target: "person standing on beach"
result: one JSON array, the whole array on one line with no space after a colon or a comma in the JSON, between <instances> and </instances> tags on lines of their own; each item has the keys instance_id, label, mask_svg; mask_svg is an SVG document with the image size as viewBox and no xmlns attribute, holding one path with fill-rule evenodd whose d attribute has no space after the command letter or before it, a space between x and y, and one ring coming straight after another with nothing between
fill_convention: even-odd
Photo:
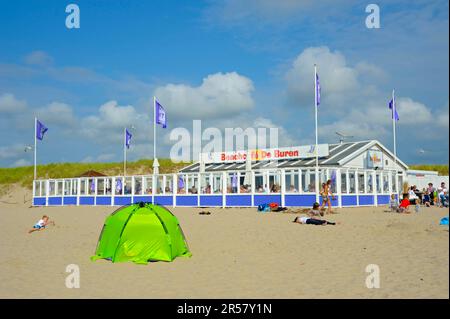
<instances>
[{"instance_id":1,"label":"person standing on beach","mask_svg":"<svg viewBox=\"0 0 450 319\"><path fill-rule=\"evenodd\" d=\"M331 191L331 180L327 180L327 182L323 184L323 186L322 190L320 194L322 198L322 202L321 209L323 209L326 203L328 205L327 214L331 214L332 213L331 208L332 210L332 206L330 196L330 194L333 200L334 198L334 196Z\"/></svg>"}]
</instances>

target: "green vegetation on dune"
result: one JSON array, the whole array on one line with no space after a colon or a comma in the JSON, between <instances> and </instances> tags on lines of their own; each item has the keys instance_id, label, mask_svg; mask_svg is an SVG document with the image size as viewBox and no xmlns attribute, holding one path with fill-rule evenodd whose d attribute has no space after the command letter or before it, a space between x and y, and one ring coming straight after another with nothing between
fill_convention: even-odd
<instances>
[{"instance_id":1,"label":"green vegetation on dune","mask_svg":"<svg viewBox=\"0 0 450 319\"><path fill-rule=\"evenodd\" d=\"M414 170L423 170L434 171L438 171L439 175L444 176L448 176L449 174L449 168L448 164L418 164L416 165L409 165L409 169Z\"/></svg>"},{"instance_id":2,"label":"green vegetation on dune","mask_svg":"<svg viewBox=\"0 0 450 319\"><path fill-rule=\"evenodd\" d=\"M123 174L123 162L115 162L111 163L56 163L41 165L37 165L37 174L39 179L54 178L66 178L78 176L89 170L93 170L110 176ZM27 167L7 168L0 168L0 185L4 185L19 184L28 188L32 188L33 174L34 166L25 166ZM142 159L134 162L127 162L127 175L136 175L151 174L152 170L153 160L146 159ZM160 169L160 173L172 173L177 171L190 163L174 163L169 159L159 159Z\"/></svg>"}]
</instances>

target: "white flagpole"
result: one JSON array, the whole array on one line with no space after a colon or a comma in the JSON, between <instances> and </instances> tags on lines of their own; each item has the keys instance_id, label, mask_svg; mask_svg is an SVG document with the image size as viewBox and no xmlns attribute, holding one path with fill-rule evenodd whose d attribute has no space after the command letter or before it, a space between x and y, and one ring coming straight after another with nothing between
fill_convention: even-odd
<instances>
[{"instance_id":1,"label":"white flagpole","mask_svg":"<svg viewBox=\"0 0 450 319\"><path fill-rule=\"evenodd\" d=\"M392 111L393 131L393 140L394 156L394 160L395 176L396 176L398 171L397 168L397 164L396 160L397 160L396 141L396 116L395 118L396 110L395 91L395 89L393 89L392 92ZM402 187L402 185L399 185L399 187Z\"/></svg>"},{"instance_id":2,"label":"white flagpole","mask_svg":"<svg viewBox=\"0 0 450 319\"><path fill-rule=\"evenodd\" d=\"M316 202L320 201L319 200L319 174L318 153L318 118L317 91L317 67L315 63L314 65L314 81L315 95L314 93L315 99L314 103L315 107L315 151L316 155L315 168L315 182Z\"/></svg>"},{"instance_id":3,"label":"white flagpole","mask_svg":"<svg viewBox=\"0 0 450 319\"><path fill-rule=\"evenodd\" d=\"M124 145L123 143L124 151L124 176L126 176L126 154L127 156L126 151L126 126L124 129Z\"/></svg>"},{"instance_id":4,"label":"white flagpole","mask_svg":"<svg viewBox=\"0 0 450 319\"><path fill-rule=\"evenodd\" d=\"M156 98L154 95L153 100L154 119L153 123L154 129L154 155L154 161L156 158Z\"/></svg>"},{"instance_id":5,"label":"white flagpole","mask_svg":"<svg viewBox=\"0 0 450 319\"><path fill-rule=\"evenodd\" d=\"M37 134L37 119L35 116L34 135L34 180L36 180L37 174L37 139L36 132Z\"/></svg>"}]
</instances>

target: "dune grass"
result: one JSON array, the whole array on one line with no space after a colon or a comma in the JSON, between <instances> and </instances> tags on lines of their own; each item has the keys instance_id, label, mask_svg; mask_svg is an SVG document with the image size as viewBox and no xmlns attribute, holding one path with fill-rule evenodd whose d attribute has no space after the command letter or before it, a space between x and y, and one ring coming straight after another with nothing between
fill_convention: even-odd
<instances>
[{"instance_id":1,"label":"dune grass","mask_svg":"<svg viewBox=\"0 0 450 319\"><path fill-rule=\"evenodd\" d=\"M108 175L118 175L123 174L123 162L113 162L109 163L54 163L37 166L37 176L39 179L56 178L63 178L76 177L89 170L93 170ZM33 166L25 166L27 167L7 168L0 168L0 185L7 185L18 184L27 188L31 188L33 179ZM131 175L152 174L153 160L146 159L142 159L134 162L127 162L127 175ZM159 159L160 169L160 173L173 173L184 167L190 163L174 163L169 159Z\"/></svg>"},{"instance_id":2,"label":"dune grass","mask_svg":"<svg viewBox=\"0 0 450 319\"><path fill-rule=\"evenodd\" d=\"M409 169L414 170L421 170L438 171L439 175L442 176L448 176L449 174L449 168L448 164L418 164L414 165L409 165Z\"/></svg>"}]
</instances>

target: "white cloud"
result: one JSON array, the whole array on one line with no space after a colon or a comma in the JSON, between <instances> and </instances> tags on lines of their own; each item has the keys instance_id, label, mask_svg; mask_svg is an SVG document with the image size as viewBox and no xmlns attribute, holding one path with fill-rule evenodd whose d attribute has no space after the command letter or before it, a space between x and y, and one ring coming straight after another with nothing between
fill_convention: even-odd
<instances>
[{"instance_id":1,"label":"white cloud","mask_svg":"<svg viewBox=\"0 0 450 319\"><path fill-rule=\"evenodd\" d=\"M242 76L235 72L229 73L217 73L209 75L203 79L202 83L198 88L183 84L169 84L159 87L155 90L155 94L166 109L169 116L179 117L198 118L203 119L234 115L252 109L254 103L251 94L254 89L252 81L249 78Z\"/></svg>"},{"instance_id":2,"label":"white cloud","mask_svg":"<svg viewBox=\"0 0 450 319\"><path fill-rule=\"evenodd\" d=\"M37 116L41 119L47 124L55 124L61 126L67 127L73 125L75 122L75 117L72 108L67 104L59 102L53 102L45 107L41 108L36 111Z\"/></svg>"},{"instance_id":3,"label":"white cloud","mask_svg":"<svg viewBox=\"0 0 450 319\"><path fill-rule=\"evenodd\" d=\"M32 65L42 66L46 66L52 64L53 60L53 58L45 52L43 51L37 50L39 51L34 51L27 55L24 59L25 63Z\"/></svg>"},{"instance_id":4,"label":"white cloud","mask_svg":"<svg viewBox=\"0 0 450 319\"><path fill-rule=\"evenodd\" d=\"M14 95L9 93L5 93L1 95L0 96L0 113L17 113L25 110L27 106L27 105L26 101L16 99Z\"/></svg>"},{"instance_id":5,"label":"white cloud","mask_svg":"<svg viewBox=\"0 0 450 319\"><path fill-rule=\"evenodd\" d=\"M151 124L150 120L147 114L139 114L132 105L121 106L114 100L101 105L98 110L98 114L85 117L81 121L81 134L98 142L113 141L120 141L123 135L123 128L134 126L141 129L141 133L147 134L149 132ZM147 123L147 126L142 124Z\"/></svg>"},{"instance_id":6,"label":"white cloud","mask_svg":"<svg viewBox=\"0 0 450 319\"><path fill-rule=\"evenodd\" d=\"M433 116L430 109L422 103L414 101L410 98L400 98L396 99L398 111L401 123L404 123L409 125L414 124L425 124L433 122Z\"/></svg>"},{"instance_id":7,"label":"white cloud","mask_svg":"<svg viewBox=\"0 0 450 319\"><path fill-rule=\"evenodd\" d=\"M285 77L287 84L288 96L292 99L301 102L303 106L311 106L314 102L314 64L318 66L318 71L321 87L321 97L332 102L340 101L345 94L358 91L359 84L358 81L358 71L354 68L348 66L345 58L339 51L331 52L328 47L311 47L304 50L294 61L291 67L286 73Z\"/></svg>"}]
</instances>

